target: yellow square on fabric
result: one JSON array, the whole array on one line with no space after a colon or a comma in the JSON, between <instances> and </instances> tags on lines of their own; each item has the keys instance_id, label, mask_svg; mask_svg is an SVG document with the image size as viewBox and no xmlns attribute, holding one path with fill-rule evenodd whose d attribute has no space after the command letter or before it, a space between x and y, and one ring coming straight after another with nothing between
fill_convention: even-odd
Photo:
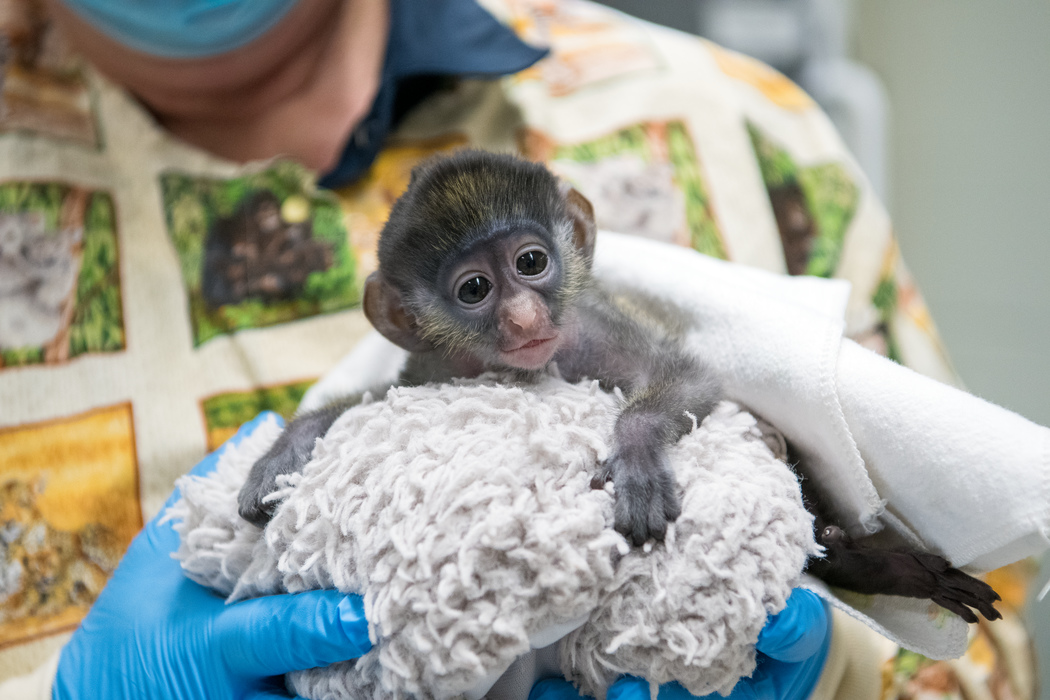
<instances>
[{"instance_id":1,"label":"yellow square on fabric","mask_svg":"<svg viewBox=\"0 0 1050 700\"><path fill-rule=\"evenodd\" d=\"M80 622L142 524L131 404L121 404L72 417L0 431L0 526L6 547L3 560L4 597L0 602L0 646L67 629Z\"/></svg>"}]
</instances>

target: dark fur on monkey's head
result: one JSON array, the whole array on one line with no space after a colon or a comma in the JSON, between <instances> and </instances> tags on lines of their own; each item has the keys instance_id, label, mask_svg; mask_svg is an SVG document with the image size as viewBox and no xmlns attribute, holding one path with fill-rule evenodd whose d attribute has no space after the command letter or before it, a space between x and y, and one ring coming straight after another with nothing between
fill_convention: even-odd
<instances>
[{"instance_id":1,"label":"dark fur on monkey's head","mask_svg":"<svg viewBox=\"0 0 1050 700\"><path fill-rule=\"evenodd\" d=\"M590 205L580 194L560 181L542 165L511 156L466 149L449 156L438 156L414 168L407 190L394 205L380 238L378 250L379 268L383 281L397 291L405 310L418 321L418 336L437 346L471 346L493 330L480 321L467 324L450 316L450 307L437 299L450 291L440 287L448 268L477 246L504 235L528 231L544 240L555 262L558 277L546 302L554 322L586 281L594 240L594 218Z\"/></svg>"},{"instance_id":2,"label":"dark fur on monkey's head","mask_svg":"<svg viewBox=\"0 0 1050 700\"><path fill-rule=\"evenodd\" d=\"M558 181L544 166L507 155L500 155L465 149L448 157L436 157L414 168L407 191L395 202L381 236L378 250L379 264L389 281L403 291L418 283L433 284L439 273L434 264L434 260L443 260L500 231L517 226L539 226L551 234L568 219Z\"/></svg>"}]
</instances>

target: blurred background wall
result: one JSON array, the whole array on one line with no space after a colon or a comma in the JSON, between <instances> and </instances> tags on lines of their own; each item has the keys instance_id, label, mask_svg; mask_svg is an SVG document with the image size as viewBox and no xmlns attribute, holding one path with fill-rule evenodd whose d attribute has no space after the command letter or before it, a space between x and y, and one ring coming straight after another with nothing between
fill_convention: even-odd
<instances>
[{"instance_id":1,"label":"blurred background wall","mask_svg":"<svg viewBox=\"0 0 1050 700\"><path fill-rule=\"evenodd\" d=\"M904 254L925 294L960 374L972 391L1050 426L1050 2L1017 0L957 3L949 0L861 0L855 5L853 54L876 71L885 83L891 112L889 136L889 203Z\"/></svg>"}]
</instances>

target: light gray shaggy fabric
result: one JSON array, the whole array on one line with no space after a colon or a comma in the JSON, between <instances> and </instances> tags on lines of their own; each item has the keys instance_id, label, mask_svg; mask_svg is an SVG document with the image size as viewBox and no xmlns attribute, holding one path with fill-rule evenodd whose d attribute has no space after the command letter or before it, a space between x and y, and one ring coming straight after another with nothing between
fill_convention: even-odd
<instances>
[{"instance_id":1,"label":"light gray shaggy fabric","mask_svg":"<svg viewBox=\"0 0 1050 700\"><path fill-rule=\"evenodd\" d=\"M447 385L392 389L385 398L347 411L317 445L312 463L279 494L285 500L264 532L236 515L236 495L252 463L272 444L280 429L267 423L239 445L227 448L212 476L181 479L182 500L170 509L183 540L178 556L190 577L235 599L277 592L329 587L362 594L375 648L359 660L288 675L289 689L308 698L446 698L469 694L504 669L548 629L582 617L586 623L561 641L562 670L587 693L602 697L609 682L621 672L644 676L655 682L678 680L692 693L726 692L754 667L754 643L768 614L780 611L814 547L811 516L803 509L794 475L768 450L752 416L726 402L670 452L683 498L683 512L663 545L633 549L611 528L613 489L591 490L590 479L608 453L620 399L599 390L596 383L569 384L552 377L526 387L494 383L490 377Z\"/></svg>"}]
</instances>

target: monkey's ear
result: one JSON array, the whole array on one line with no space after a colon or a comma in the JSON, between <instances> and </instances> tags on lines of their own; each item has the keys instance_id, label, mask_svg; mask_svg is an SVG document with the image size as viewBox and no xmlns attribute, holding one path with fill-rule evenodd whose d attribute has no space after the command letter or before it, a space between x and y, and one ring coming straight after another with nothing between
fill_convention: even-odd
<instances>
[{"instance_id":1,"label":"monkey's ear","mask_svg":"<svg viewBox=\"0 0 1050 700\"><path fill-rule=\"evenodd\" d=\"M375 271L367 278L364 290L363 307L366 317L381 334L393 343L410 352L422 352L430 350L434 347L421 337L415 318L405 309L398 291L382 277L381 272Z\"/></svg>"},{"instance_id":2,"label":"monkey's ear","mask_svg":"<svg viewBox=\"0 0 1050 700\"><path fill-rule=\"evenodd\" d=\"M576 249L582 254L588 265L592 262L597 230L593 207L589 201L580 192L564 181L560 181L559 189L566 202L566 209L573 221L574 234L573 238Z\"/></svg>"}]
</instances>

